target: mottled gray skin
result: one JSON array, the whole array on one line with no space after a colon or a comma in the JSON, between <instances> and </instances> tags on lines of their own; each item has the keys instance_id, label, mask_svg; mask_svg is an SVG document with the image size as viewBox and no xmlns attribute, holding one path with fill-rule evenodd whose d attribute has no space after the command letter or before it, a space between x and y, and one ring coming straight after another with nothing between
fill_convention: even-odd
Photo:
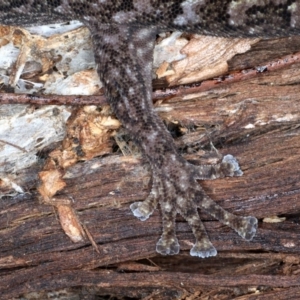
<instances>
[{"instance_id":1,"label":"mottled gray skin","mask_svg":"<svg viewBox=\"0 0 300 300\"><path fill-rule=\"evenodd\" d=\"M188 163L177 153L172 139L162 122L153 110L151 95L151 74L153 49L156 33L169 30L178 30L216 36L241 37L261 36L268 37L292 35L300 33L300 1L266 0L239 1L223 0L187 0L183 1L149 0L100 0L96 1L72 0L0 0L0 20L2 24L23 26L44 24L75 19L81 20L90 28L93 39L96 63L98 64L98 73L104 85L107 98L117 116L141 148L152 169L152 188L146 200L131 204L132 213L141 220L146 220L157 206L159 201L163 220L163 233L157 244L156 251L162 254L177 254L180 248L175 231L175 217L178 212L186 219L193 231L196 241L190 252L193 256L206 257L216 255L216 250L209 240L197 211L198 206L223 223L231 227L244 239L251 240L255 234L257 226L257 218L236 216L224 210L208 197L195 179L213 179L228 176L240 176L242 173L235 158L230 155L225 156L220 164L211 166L195 166Z\"/></svg>"}]
</instances>

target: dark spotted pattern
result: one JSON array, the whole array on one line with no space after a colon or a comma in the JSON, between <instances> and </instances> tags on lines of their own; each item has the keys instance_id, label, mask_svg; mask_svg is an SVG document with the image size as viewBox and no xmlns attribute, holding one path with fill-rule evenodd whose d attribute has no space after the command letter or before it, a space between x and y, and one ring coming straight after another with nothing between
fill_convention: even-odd
<instances>
[{"instance_id":1,"label":"dark spotted pattern","mask_svg":"<svg viewBox=\"0 0 300 300\"><path fill-rule=\"evenodd\" d=\"M196 180L201 179L213 179L228 176L241 176L242 172L235 158L230 155L225 156L220 164L211 166L206 165L196 166L188 163L177 153L172 138L153 109L151 98L151 75L153 46L156 34L163 31L177 29L209 35L224 36L259 36L272 37L300 33L300 1L268 0L237 1L227 0L111 0L0 0L0 22L9 25L36 25L74 19L79 19L89 27L93 37L95 56L99 75L104 85L107 96L115 113L141 148L152 169L152 186L149 196L142 202L132 203L131 208L134 215L141 220L146 220L159 203L163 221L163 233L156 246L156 250L162 254L177 254L180 248L175 231L175 217L178 212L186 219L193 231L196 241L190 252L192 256L206 257L216 255L216 250L210 242L197 211L200 207L211 215L232 228L244 239L251 240L255 234L257 226L257 218L236 216L224 210L208 197Z\"/></svg>"}]
</instances>

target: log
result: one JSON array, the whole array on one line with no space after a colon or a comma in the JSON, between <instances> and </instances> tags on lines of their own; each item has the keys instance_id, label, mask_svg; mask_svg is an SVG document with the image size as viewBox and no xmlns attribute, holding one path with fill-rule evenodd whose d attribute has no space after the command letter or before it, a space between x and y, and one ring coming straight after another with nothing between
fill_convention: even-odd
<instances>
[{"instance_id":1,"label":"log","mask_svg":"<svg viewBox=\"0 0 300 300\"><path fill-rule=\"evenodd\" d=\"M55 194L55 198L68 199L72 211L86 233L81 241L74 243L66 235L60 224L58 208L41 202L41 196L37 189L39 185L38 173L45 170L44 164L37 164L14 177L15 182L22 186L26 183L26 193L2 193L0 205L0 266L1 270L0 291L1 299L26 298L35 293L42 299L46 299L52 292L69 297L76 296L82 299L93 299L98 296L130 297L140 299L205 299L209 298L226 299L298 299L300 292L299 266L300 262L299 222L300 202L300 184L298 166L300 158L300 146L299 63L288 64L289 58L285 58L286 63L276 70L260 72L259 64L267 65L276 58L294 52L299 39L259 41L248 52L233 57L228 65L229 77L237 80L218 80L218 85L211 80L205 85L185 87L185 93L174 87L170 96L155 100L156 109L173 133L180 153L193 163L211 163L228 153L236 156L244 173L242 177L228 178L210 181L199 181L208 195L224 208L239 215L253 215L259 219L258 233L251 242L244 241L238 235L203 212L199 212L210 237L218 252L216 257L200 259L188 255L194 239L188 224L178 215L176 224L181 250L177 256L160 256L155 251L155 245L161 234L161 218L158 209L145 223L134 218L129 208L130 203L147 198L150 187L149 170L137 153L125 157L118 151L109 150L106 155L80 161L63 169L62 176L65 186ZM238 77L251 71L244 71L245 66L249 68L257 67L254 76ZM160 87L166 84L165 78L154 82L154 86Z\"/></svg>"}]
</instances>

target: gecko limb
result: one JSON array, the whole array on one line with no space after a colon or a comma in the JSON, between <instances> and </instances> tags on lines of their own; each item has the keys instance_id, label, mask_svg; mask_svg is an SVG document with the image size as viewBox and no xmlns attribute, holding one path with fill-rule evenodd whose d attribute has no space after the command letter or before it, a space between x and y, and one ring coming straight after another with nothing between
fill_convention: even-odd
<instances>
[{"instance_id":1,"label":"gecko limb","mask_svg":"<svg viewBox=\"0 0 300 300\"><path fill-rule=\"evenodd\" d=\"M156 31L154 28L136 28L107 25L102 25L97 30L93 28L92 32L101 32L101 36L94 36L95 59L98 64L98 73L105 87L106 94L115 113L141 149L144 156L149 162L152 173L152 186L149 196L142 202L136 202L131 205L131 210L136 217L143 221L147 220L159 203L162 216L163 229L161 237L156 246L157 253L165 254L178 254L180 247L176 236L175 225L176 214L180 213L190 225L197 241L191 251L192 256L206 257L216 255L216 250L210 242L203 225L198 215L197 208L201 208L220 221L236 230L242 237L249 240L255 235L257 221L254 217L246 218L236 216L224 210L209 198L204 192L196 180L221 178L227 176L241 176L242 172L235 158L231 155L226 155L220 164L196 166L189 163L178 154L172 138L161 120L154 111L151 97L152 83L151 73L152 67L152 56Z\"/></svg>"},{"instance_id":2,"label":"gecko limb","mask_svg":"<svg viewBox=\"0 0 300 300\"><path fill-rule=\"evenodd\" d=\"M208 238L205 228L198 214L197 208L200 208L224 224L232 228L243 238L247 240L251 240L255 234L257 227L257 219L253 217L240 217L226 211L222 208L209 197L205 193L201 187L196 181L200 176L203 179L212 179L221 178L227 176L241 176L242 174L236 159L231 155L226 155L220 164L195 166L185 162L176 165L173 160L168 168L172 170L172 175L168 175L163 172L154 172L152 188L150 194L144 201L132 203L130 207L134 215L144 222L153 213L159 202L163 220L163 233L156 246L156 251L163 255L170 254L177 254L180 248L175 231L175 218L177 213L181 214L190 226L195 237L196 241L189 253L193 256L197 256L203 258L216 255L217 251Z\"/></svg>"}]
</instances>

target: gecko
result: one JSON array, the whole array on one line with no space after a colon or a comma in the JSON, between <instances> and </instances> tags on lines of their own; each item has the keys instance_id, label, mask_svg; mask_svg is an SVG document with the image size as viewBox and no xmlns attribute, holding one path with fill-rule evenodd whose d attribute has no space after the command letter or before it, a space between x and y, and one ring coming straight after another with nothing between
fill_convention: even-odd
<instances>
[{"instance_id":1,"label":"gecko","mask_svg":"<svg viewBox=\"0 0 300 300\"><path fill-rule=\"evenodd\" d=\"M173 139L161 120L153 109L151 76L153 51L157 34L174 30L205 35L228 37L261 37L270 38L300 34L300 1L284 0L153 0L0 0L0 23L6 25L28 26L49 24L74 20L80 20L89 28L93 42L95 60L98 74L104 86L105 94L115 114L140 148L150 167L152 173L151 188L149 195L144 201L136 202L130 205L133 215L142 221L147 220L159 204L162 218L162 234L156 245L156 251L163 255L174 255L179 253L180 247L176 234L175 215L180 214L189 223L195 238L195 242L190 250L190 255L203 258L217 255L217 251L211 242L198 213L198 207L224 224L232 228L244 239L248 241L252 240L257 230L257 219L252 216L237 216L225 210L208 196L197 181L232 176L241 176L242 172L235 157L226 154L218 165L194 165L185 160L177 151Z\"/></svg>"}]
</instances>

